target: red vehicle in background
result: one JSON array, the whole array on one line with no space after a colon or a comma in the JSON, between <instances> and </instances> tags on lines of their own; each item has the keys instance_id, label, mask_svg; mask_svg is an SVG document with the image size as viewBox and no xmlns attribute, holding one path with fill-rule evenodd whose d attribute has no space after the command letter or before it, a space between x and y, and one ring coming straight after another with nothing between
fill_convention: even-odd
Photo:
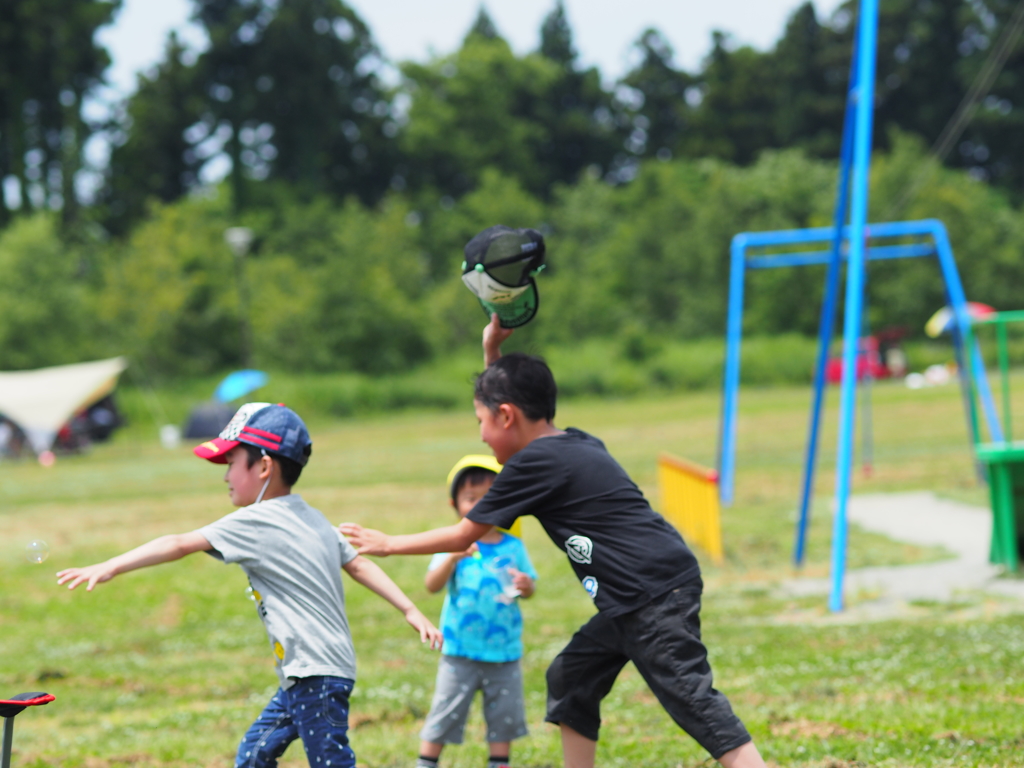
<instances>
[{"instance_id":1,"label":"red vehicle in background","mask_svg":"<svg viewBox=\"0 0 1024 768\"><path fill-rule=\"evenodd\" d=\"M901 345L902 340L907 334L907 329L900 327L886 330L860 339L857 360L856 380L860 381L869 376L874 379L901 378L907 373L907 359ZM826 381L831 384L841 383L843 368L842 351L831 356L826 365Z\"/></svg>"}]
</instances>

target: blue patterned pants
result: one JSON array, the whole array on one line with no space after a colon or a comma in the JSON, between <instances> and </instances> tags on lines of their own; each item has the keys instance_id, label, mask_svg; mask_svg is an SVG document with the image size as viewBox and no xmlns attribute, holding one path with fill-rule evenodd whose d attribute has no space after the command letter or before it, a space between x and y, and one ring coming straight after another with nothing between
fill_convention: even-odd
<instances>
[{"instance_id":1,"label":"blue patterned pants","mask_svg":"<svg viewBox=\"0 0 1024 768\"><path fill-rule=\"evenodd\" d=\"M311 768L355 768L355 757L347 738L349 701L354 681L342 677L319 676L299 679L287 690L279 689L243 738L236 757L235 768L276 768L279 758L293 741L301 739Z\"/></svg>"}]
</instances>

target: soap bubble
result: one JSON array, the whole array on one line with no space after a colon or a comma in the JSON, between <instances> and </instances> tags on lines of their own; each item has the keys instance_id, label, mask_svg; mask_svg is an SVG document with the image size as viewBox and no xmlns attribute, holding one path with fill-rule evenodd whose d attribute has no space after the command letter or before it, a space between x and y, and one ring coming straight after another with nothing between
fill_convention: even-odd
<instances>
[{"instance_id":1,"label":"soap bubble","mask_svg":"<svg viewBox=\"0 0 1024 768\"><path fill-rule=\"evenodd\" d=\"M26 547L26 557L28 561L37 564L41 564L48 558L49 552L49 548L45 541L37 539L30 541Z\"/></svg>"},{"instance_id":2,"label":"soap bubble","mask_svg":"<svg viewBox=\"0 0 1024 768\"><path fill-rule=\"evenodd\" d=\"M171 424L166 424L160 427L159 434L159 439L162 446L168 450L173 450L179 447L181 442L181 430L177 425Z\"/></svg>"}]
</instances>

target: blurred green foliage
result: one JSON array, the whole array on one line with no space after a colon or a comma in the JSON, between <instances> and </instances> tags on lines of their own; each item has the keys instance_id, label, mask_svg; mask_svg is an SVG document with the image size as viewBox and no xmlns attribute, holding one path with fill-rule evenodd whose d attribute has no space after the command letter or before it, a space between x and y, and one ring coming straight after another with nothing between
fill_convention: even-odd
<instances>
[{"instance_id":1,"label":"blurred green foliage","mask_svg":"<svg viewBox=\"0 0 1024 768\"><path fill-rule=\"evenodd\" d=\"M96 345L89 332L92 327L89 290L82 274L81 254L65 247L56 234L56 222L51 214L39 213L29 217L22 217L0 233L0 307L0 367L8 369L26 368L43 365L52 360L65 361L87 356Z\"/></svg>"},{"instance_id":2,"label":"blurred green foliage","mask_svg":"<svg viewBox=\"0 0 1024 768\"><path fill-rule=\"evenodd\" d=\"M475 347L484 315L458 279L463 246L475 233L496 223L541 229L550 246L539 320L518 331L509 346L575 359L567 386L586 392L629 392L651 386L705 386L717 379L717 342L724 329L729 240L739 231L829 225L856 6L846 1L824 20L809 2L795 8L776 46L759 52L717 32L699 69L681 70L666 38L653 28L639 35L630 70L615 84L580 63L567 10L557 0L541 26L535 51L515 53L483 8L457 50L389 68L368 27L344 0L193 0L195 19L210 40L198 53L169 37L162 62L139 77L138 87L103 126L83 123L82 100L93 93L108 57L92 33L111 19L117 3L18 0L18 25L0 20L0 257L4 270L0 367L25 368L124 353L152 381L209 375L249 364L284 372L359 375L377 383ZM881 10L876 145L871 194L871 220L939 218L947 224L969 298L1012 310L1023 276L1019 125L1024 47L1019 41L952 157L935 159L927 152L975 76L1008 18L1009 6L957 0L884 0ZM823 269L764 270L749 276L745 337L780 336L769 356L744 372L757 382L804 380L806 337L816 335ZM946 301L942 279L933 262L923 259L873 264L868 285L872 329L901 325L918 337L926 318ZM79 174L83 141L101 126L112 147L108 163L89 179ZM224 241L225 229L251 227L256 241L244 257L234 256ZM406 402L405 396L353 396L345 402ZM72 182L94 191L82 208ZM56 54L51 46L71 35L77 42Z\"/></svg>"},{"instance_id":3,"label":"blurred green foliage","mask_svg":"<svg viewBox=\"0 0 1024 768\"><path fill-rule=\"evenodd\" d=\"M392 192L371 208L353 198L339 204L324 196L305 203L292 199L254 208L241 219L257 233L252 252L240 260L224 242L224 230L237 222L226 183L216 193L153 207L147 220L126 239L69 243L60 239L55 221L45 215L20 220L0 235L6 311L0 321L4 366L25 367L66 362L98 354L127 354L151 377L213 374L246 362L243 338L251 338L253 364L280 371L393 374L476 347L485 315L459 279L463 245L473 234L494 223L537 227L547 234L549 268L538 278L542 304L537 321L515 332L509 347L580 358L563 369L562 385L571 391L624 393L653 386L704 387L717 382L727 291L730 238L739 231L827 225L835 171L833 165L792 150L766 153L750 168L709 160L647 161L632 184L616 187L586 175L574 186L559 186L549 204L530 194L516 179L491 168L484 172L476 189L451 204L420 205L414 195ZM910 217L936 216L946 222L969 298L1007 310L1021 306L1015 287L1024 281L1024 222L1004 196L964 172L929 166L922 144L911 137L895 136L893 152L876 161L872 178L872 206L884 212L909 176L931 167L931 181L909 208ZM758 350L758 337L781 336L762 360L755 355L743 373L753 383L806 381L812 360L823 273L815 267L755 272L750 276L745 320L748 350ZM904 326L918 338L927 318L945 302L943 280L933 259L873 263L868 288L871 327Z\"/></svg>"}]
</instances>

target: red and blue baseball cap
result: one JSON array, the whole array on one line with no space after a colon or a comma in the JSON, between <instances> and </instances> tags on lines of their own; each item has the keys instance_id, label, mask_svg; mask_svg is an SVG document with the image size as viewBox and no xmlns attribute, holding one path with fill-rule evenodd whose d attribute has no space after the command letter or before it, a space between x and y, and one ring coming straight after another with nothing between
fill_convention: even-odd
<instances>
[{"instance_id":1,"label":"red and blue baseball cap","mask_svg":"<svg viewBox=\"0 0 1024 768\"><path fill-rule=\"evenodd\" d=\"M219 436L194 448L193 452L199 457L220 464L227 463L226 454L242 442L265 450L270 453L292 460L303 466L307 464L312 448L309 432L300 417L282 404L258 402L242 405Z\"/></svg>"}]
</instances>

